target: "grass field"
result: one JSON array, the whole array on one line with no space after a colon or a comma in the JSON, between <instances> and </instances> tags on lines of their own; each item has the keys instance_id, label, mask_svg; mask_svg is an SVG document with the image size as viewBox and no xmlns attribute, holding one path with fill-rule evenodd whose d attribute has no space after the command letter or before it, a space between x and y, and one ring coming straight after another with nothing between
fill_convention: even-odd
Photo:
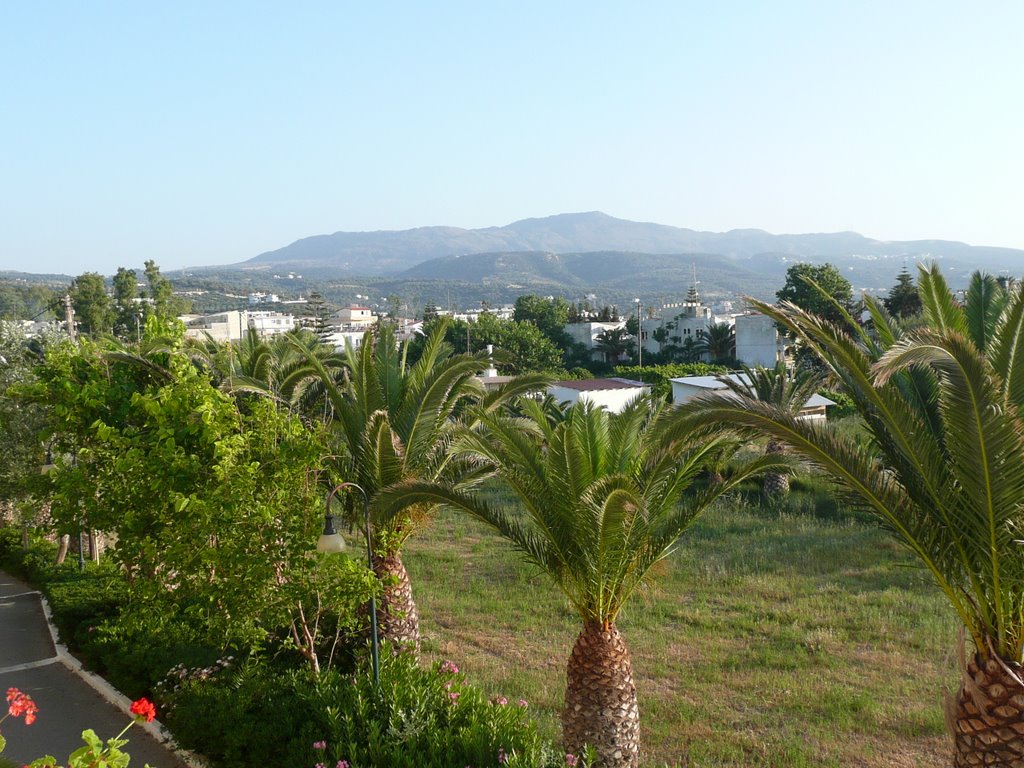
<instances>
[{"instance_id":1,"label":"grass field","mask_svg":"<svg viewBox=\"0 0 1024 768\"><path fill-rule=\"evenodd\" d=\"M955 658L957 621L923 572L907 565L908 556L871 522L844 514L814 486L775 510L736 497L710 513L684 537L678 550L660 568L656 585L627 606L618 623L631 647L641 710L643 765L822 767L830 766L929 767L948 763L952 750L942 714L943 692L953 690L958 680ZM490 693L527 700L543 730L557 737L566 661L580 625L563 598L501 539L477 522L446 512L408 543L406 559L420 611L426 659L451 658Z\"/></svg>"}]
</instances>

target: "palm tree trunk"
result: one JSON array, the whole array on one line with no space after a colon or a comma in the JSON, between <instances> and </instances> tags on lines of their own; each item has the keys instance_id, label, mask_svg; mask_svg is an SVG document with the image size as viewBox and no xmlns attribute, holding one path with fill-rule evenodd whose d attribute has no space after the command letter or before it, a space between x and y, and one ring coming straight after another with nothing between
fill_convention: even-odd
<instances>
[{"instance_id":1,"label":"palm tree trunk","mask_svg":"<svg viewBox=\"0 0 1024 768\"><path fill-rule=\"evenodd\" d=\"M398 552L387 555L373 555L374 571L383 586L378 608L378 627L380 639L391 643L400 649L412 652L418 660L420 649L420 639L418 611L412 595L411 581Z\"/></svg>"},{"instance_id":2,"label":"palm tree trunk","mask_svg":"<svg viewBox=\"0 0 1024 768\"><path fill-rule=\"evenodd\" d=\"M783 496L789 493L790 489L790 484L788 475L784 473L774 472L766 472L764 476L763 489L766 496ZM785 446L782 442L775 440L769 440L765 451L766 455L781 455L785 453Z\"/></svg>"},{"instance_id":3,"label":"palm tree trunk","mask_svg":"<svg viewBox=\"0 0 1024 768\"><path fill-rule=\"evenodd\" d=\"M639 715L629 650L614 624L604 627L599 621L586 624L577 639L568 663L565 707L562 713L563 737L567 751L578 755L587 744L597 751L602 768L636 768L639 760Z\"/></svg>"},{"instance_id":4,"label":"palm tree trunk","mask_svg":"<svg viewBox=\"0 0 1024 768\"><path fill-rule=\"evenodd\" d=\"M1016 768L1024 765L1024 667L1018 663L999 660L993 657L983 662L976 654L963 670L963 679L956 701L951 701L947 712L954 738L955 751L953 764L955 768L974 768L980 766L991 766L995 768Z\"/></svg>"}]
</instances>

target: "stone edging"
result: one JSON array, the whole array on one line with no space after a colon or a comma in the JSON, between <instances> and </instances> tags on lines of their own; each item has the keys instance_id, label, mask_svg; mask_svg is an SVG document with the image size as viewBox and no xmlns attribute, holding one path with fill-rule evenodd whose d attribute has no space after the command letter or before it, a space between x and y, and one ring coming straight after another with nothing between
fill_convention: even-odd
<instances>
[{"instance_id":1,"label":"stone edging","mask_svg":"<svg viewBox=\"0 0 1024 768\"><path fill-rule=\"evenodd\" d=\"M50 637L59 662L85 682L110 704L121 710L129 717L133 717L130 712L131 700L111 685L107 680L83 668L81 662L70 653L65 645L60 642L52 618L52 611L46 598L41 592L37 592L42 607ZM144 722L137 724L160 744L171 751L191 768L210 768L198 754L178 747L173 740L173 736L158 719L151 722Z\"/></svg>"}]
</instances>

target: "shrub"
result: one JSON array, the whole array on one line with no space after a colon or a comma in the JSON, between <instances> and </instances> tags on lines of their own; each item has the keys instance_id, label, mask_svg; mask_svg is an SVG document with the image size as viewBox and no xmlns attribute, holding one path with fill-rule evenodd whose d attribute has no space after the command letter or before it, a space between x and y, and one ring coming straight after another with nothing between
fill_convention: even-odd
<instances>
[{"instance_id":1,"label":"shrub","mask_svg":"<svg viewBox=\"0 0 1024 768\"><path fill-rule=\"evenodd\" d=\"M316 678L305 670L281 672L254 665L183 681L177 674L163 695L165 718L181 745L202 753L218 768L241 768L252 765L256 755L263 765L335 765L344 760L353 768L387 765L396 768L462 768L466 766L566 766L565 755L539 737L524 702L488 701L480 690L468 684L450 661L424 671L410 656L383 651L379 689L364 669L352 676L328 670Z\"/></svg>"}]
</instances>

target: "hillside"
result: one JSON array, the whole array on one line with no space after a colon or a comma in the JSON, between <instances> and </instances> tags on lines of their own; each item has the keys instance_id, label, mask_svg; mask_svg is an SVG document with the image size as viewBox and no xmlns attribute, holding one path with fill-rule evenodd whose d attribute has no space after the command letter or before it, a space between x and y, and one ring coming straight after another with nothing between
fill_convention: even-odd
<instances>
[{"instance_id":1,"label":"hillside","mask_svg":"<svg viewBox=\"0 0 1024 768\"><path fill-rule=\"evenodd\" d=\"M304 238L282 248L259 255L237 266L257 270L307 270L323 275L395 276L427 261L477 254L501 254L513 260L523 253L572 254L611 252L670 255L714 254L728 259L730 264L760 273L763 260L778 264L780 259L866 263L877 260L919 261L932 259L1017 274L1024 272L1024 251L1006 248L972 246L951 240L879 241L851 232L816 234L773 234L752 228L717 233L618 219L599 212L564 214L518 221L505 226L471 230L439 226L397 231L341 232ZM559 272L563 268L554 263L548 268Z\"/></svg>"}]
</instances>

